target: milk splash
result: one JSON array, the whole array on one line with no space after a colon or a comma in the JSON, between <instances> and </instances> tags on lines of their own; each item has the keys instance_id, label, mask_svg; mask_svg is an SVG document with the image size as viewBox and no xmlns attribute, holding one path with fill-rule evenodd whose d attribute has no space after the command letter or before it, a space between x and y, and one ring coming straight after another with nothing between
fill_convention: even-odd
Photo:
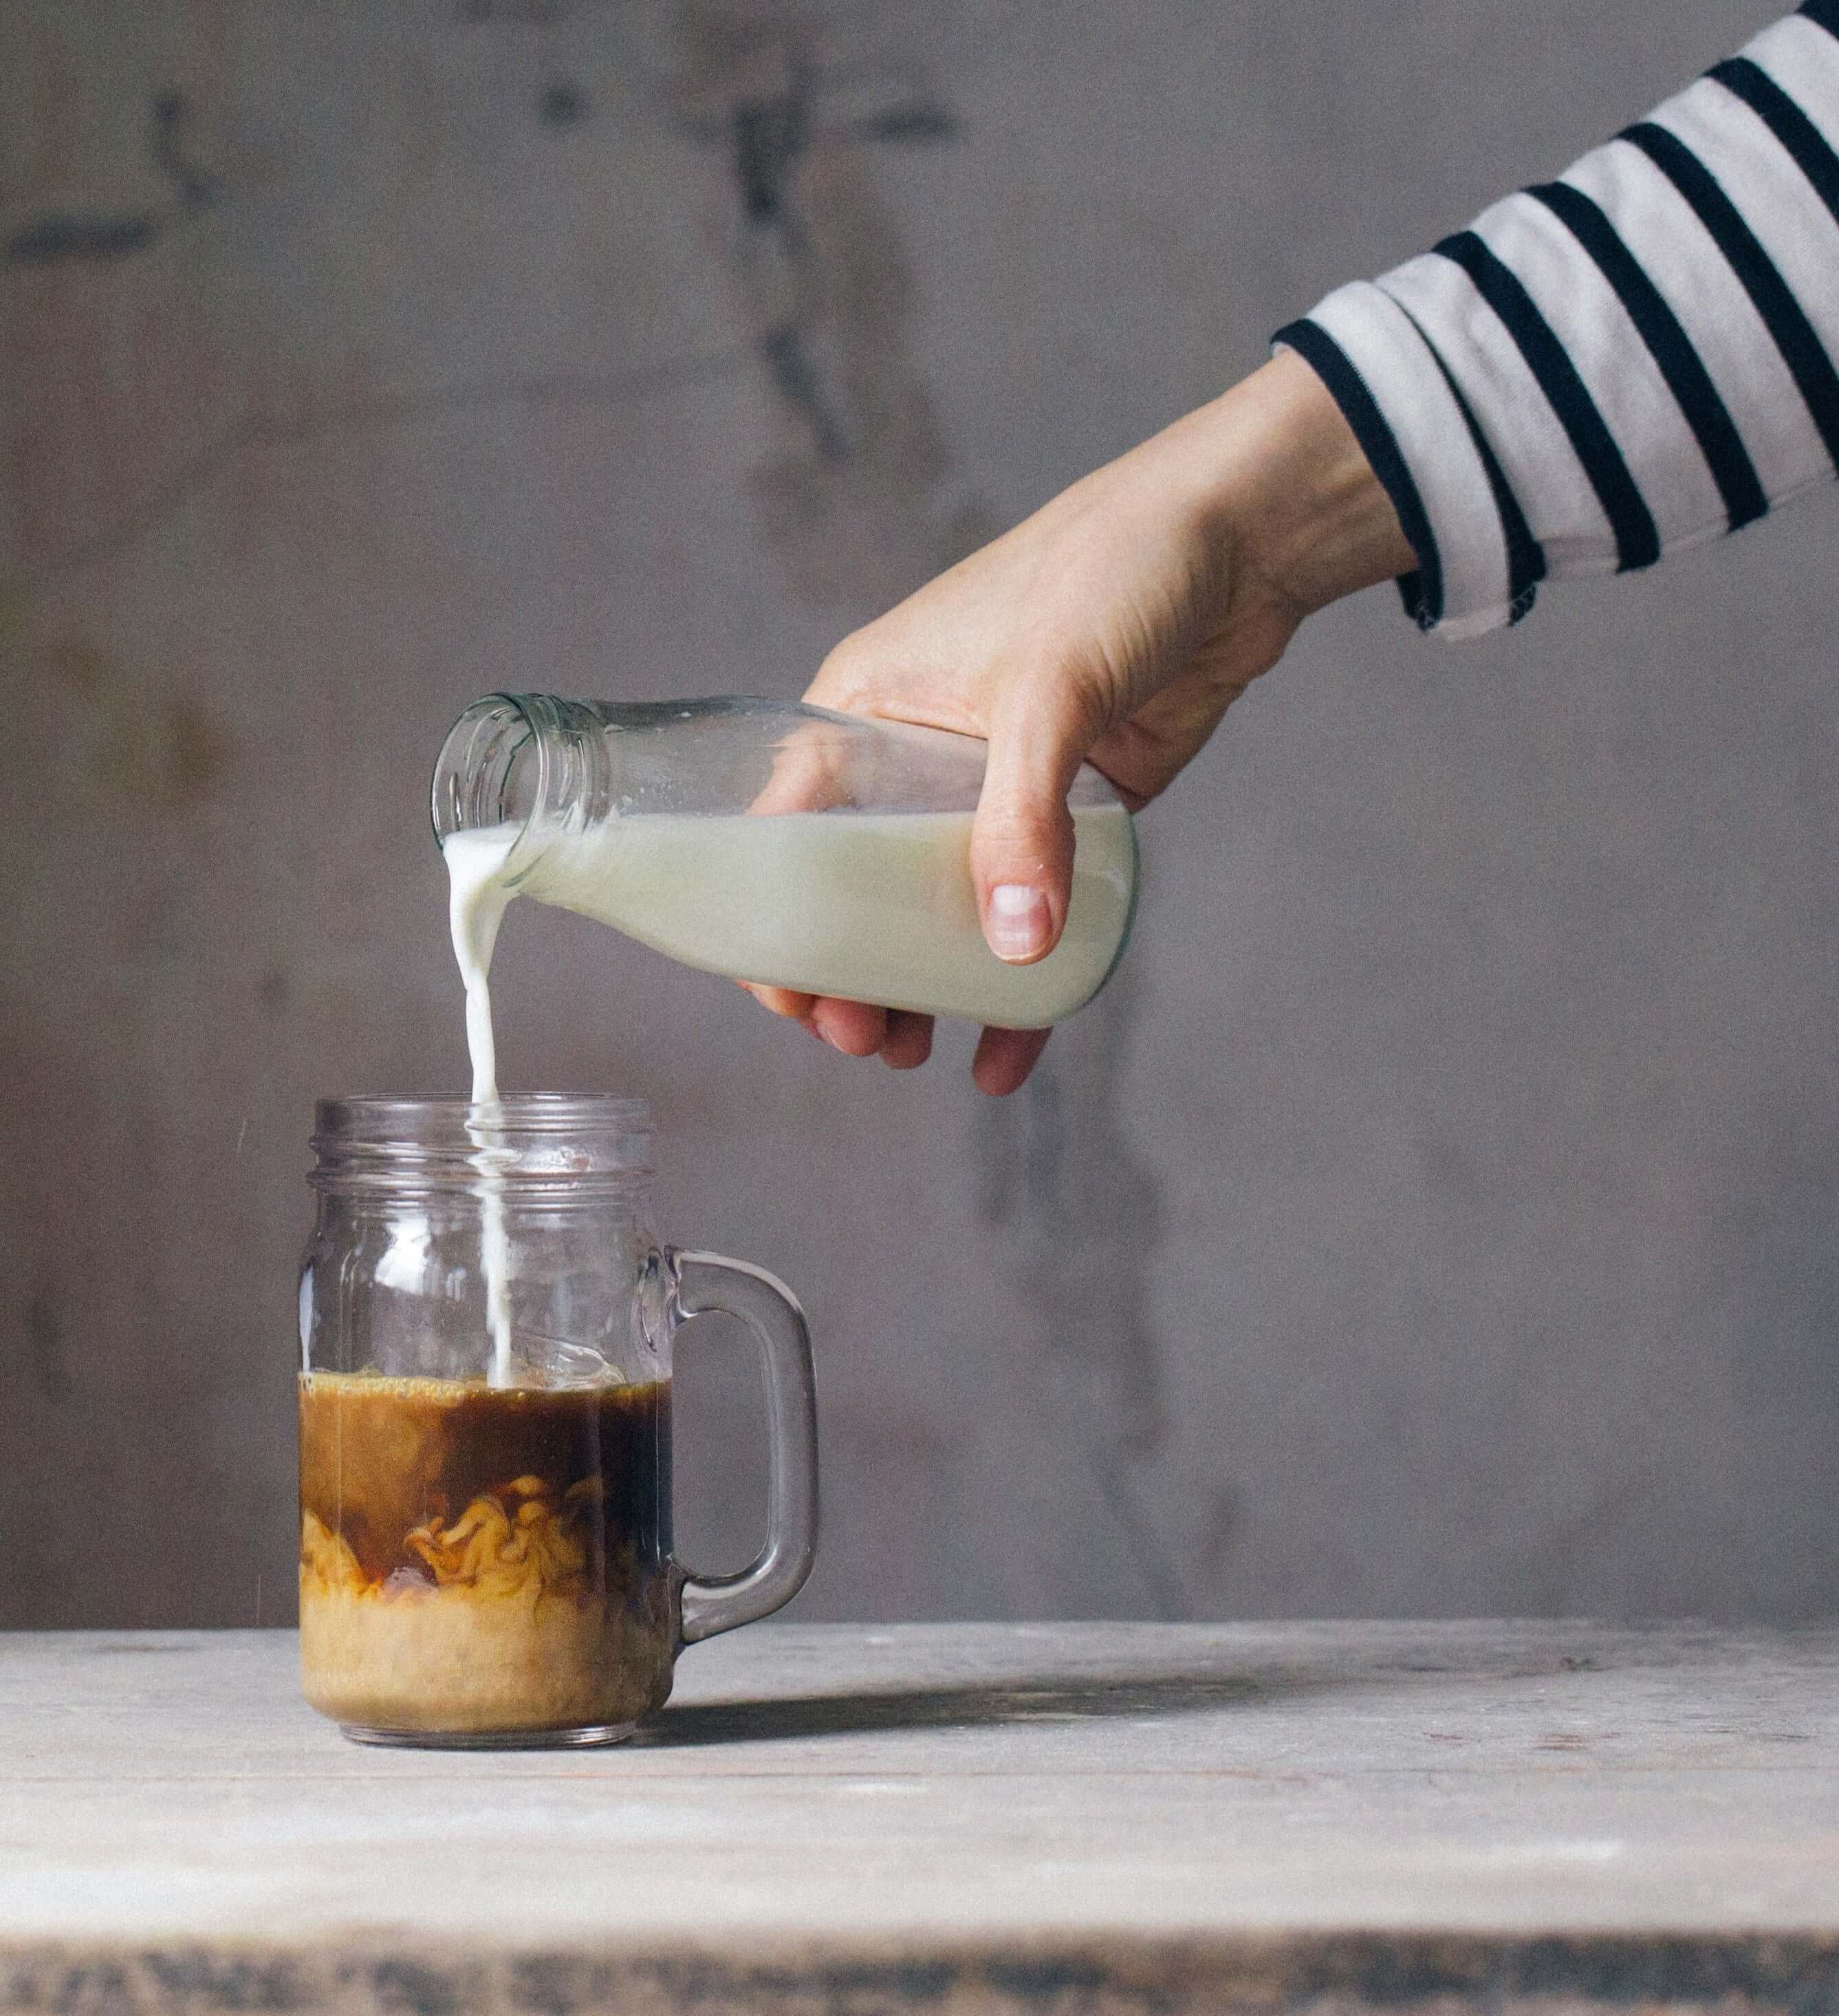
<instances>
[{"instance_id":1,"label":"milk splash","mask_svg":"<svg viewBox=\"0 0 1839 2016\"><path fill-rule=\"evenodd\" d=\"M482 1265L486 1288L488 1327L492 1347L490 1384L506 1388L515 1383L511 1358L510 1264L502 1174L495 1159L491 1136L503 1118L496 1078L495 1050L488 981L491 963L501 922L513 894L501 873L516 837L515 829L456 831L446 836L442 851L450 877L450 927L454 951L465 990L466 1032L472 1075L472 1109L466 1129L477 1152L473 1161L480 1176L475 1188L480 1205Z\"/></svg>"}]
</instances>

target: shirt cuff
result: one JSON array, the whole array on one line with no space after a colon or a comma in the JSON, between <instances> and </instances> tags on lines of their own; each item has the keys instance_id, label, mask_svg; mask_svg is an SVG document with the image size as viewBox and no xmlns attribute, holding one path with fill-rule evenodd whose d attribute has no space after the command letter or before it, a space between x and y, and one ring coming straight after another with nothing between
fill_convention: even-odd
<instances>
[{"instance_id":1,"label":"shirt cuff","mask_svg":"<svg viewBox=\"0 0 1839 2016\"><path fill-rule=\"evenodd\" d=\"M1394 507L1417 561L1416 570L1398 581L1405 608L1420 628L1455 641L1477 635L1517 621L1532 604L1534 584L1513 589L1501 495L1505 486L1485 440L1438 357L1409 315L1377 285L1362 280L1336 290L1304 319L1277 332L1272 344L1293 351L1315 370L1342 411Z\"/></svg>"}]
</instances>

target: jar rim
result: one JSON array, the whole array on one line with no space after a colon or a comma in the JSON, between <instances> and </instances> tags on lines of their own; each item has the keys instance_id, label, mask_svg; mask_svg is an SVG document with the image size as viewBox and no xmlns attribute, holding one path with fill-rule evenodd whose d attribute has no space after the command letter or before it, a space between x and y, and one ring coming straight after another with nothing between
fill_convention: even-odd
<instances>
[{"instance_id":1,"label":"jar rim","mask_svg":"<svg viewBox=\"0 0 1839 2016\"><path fill-rule=\"evenodd\" d=\"M371 1131L422 1121L437 1127L488 1126L495 1132L551 1134L607 1128L649 1135L652 1130L650 1108L645 1100L619 1094L536 1092L502 1094L495 1103L480 1106L469 1099L391 1094L337 1096L315 1102L315 1132L357 1140L371 1136Z\"/></svg>"},{"instance_id":2,"label":"jar rim","mask_svg":"<svg viewBox=\"0 0 1839 2016\"><path fill-rule=\"evenodd\" d=\"M464 1100L384 1096L323 1099L316 1103L312 1147L318 1160L309 1180L321 1192L388 1195L409 1188L438 1192L472 1191L488 1175L510 1197L583 1202L650 1179L653 1126L646 1103L616 1095L535 1093L508 1095L493 1105Z\"/></svg>"}]
</instances>

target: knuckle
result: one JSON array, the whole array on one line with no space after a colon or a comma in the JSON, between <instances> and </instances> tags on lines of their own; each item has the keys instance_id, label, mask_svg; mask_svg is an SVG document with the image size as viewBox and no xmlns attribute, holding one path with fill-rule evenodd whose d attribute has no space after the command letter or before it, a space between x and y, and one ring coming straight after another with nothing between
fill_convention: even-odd
<instances>
[{"instance_id":1,"label":"knuckle","mask_svg":"<svg viewBox=\"0 0 1839 2016\"><path fill-rule=\"evenodd\" d=\"M975 851L984 860L998 856L1019 861L1024 859L1043 871L1063 857L1070 823L1061 808L1059 813L1039 808L998 805L985 808L977 820L974 837Z\"/></svg>"},{"instance_id":2,"label":"knuckle","mask_svg":"<svg viewBox=\"0 0 1839 2016\"><path fill-rule=\"evenodd\" d=\"M833 646L822 661L810 689L814 696L821 695L825 704L844 707L867 696L880 656L869 628L855 632Z\"/></svg>"}]
</instances>

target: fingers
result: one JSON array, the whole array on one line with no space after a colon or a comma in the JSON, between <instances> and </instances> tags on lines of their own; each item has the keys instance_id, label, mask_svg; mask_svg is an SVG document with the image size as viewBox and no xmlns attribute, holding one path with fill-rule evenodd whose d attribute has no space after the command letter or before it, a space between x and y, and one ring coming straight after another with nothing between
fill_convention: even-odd
<instances>
[{"instance_id":1,"label":"fingers","mask_svg":"<svg viewBox=\"0 0 1839 2016\"><path fill-rule=\"evenodd\" d=\"M931 1052L934 1035L933 1017L894 1010L887 1014L887 1033L879 1054L891 1069L902 1071L916 1068L927 1061Z\"/></svg>"},{"instance_id":2,"label":"fingers","mask_svg":"<svg viewBox=\"0 0 1839 2016\"><path fill-rule=\"evenodd\" d=\"M820 998L813 1003L806 1024L826 1042L848 1056L861 1058L878 1055L890 1068L902 1071L917 1068L930 1060L934 1041L934 1017L905 1010L888 1010L837 998ZM973 1059L973 1080L981 1090L1000 1097L1014 1091L1025 1081L1045 1046L1050 1031L1019 1031L992 1028L984 1030Z\"/></svg>"},{"instance_id":3,"label":"fingers","mask_svg":"<svg viewBox=\"0 0 1839 2016\"><path fill-rule=\"evenodd\" d=\"M770 1012L784 1018L808 1023L816 998L808 994L758 983L740 981L736 984Z\"/></svg>"},{"instance_id":4,"label":"fingers","mask_svg":"<svg viewBox=\"0 0 1839 2016\"><path fill-rule=\"evenodd\" d=\"M833 1047L848 1056L864 1058L879 1053L888 1036L888 1010L866 1003L823 996L815 1002L809 1020L815 1033Z\"/></svg>"},{"instance_id":5,"label":"fingers","mask_svg":"<svg viewBox=\"0 0 1839 2016\"><path fill-rule=\"evenodd\" d=\"M849 1055L864 1057L881 1051L888 1038L889 1013L880 1008L848 1000L824 997L758 983L740 981L736 984L772 1013L802 1024L822 1041Z\"/></svg>"},{"instance_id":6,"label":"fingers","mask_svg":"<svg viewBox=\"0 0 1839 2016\"><path fill-rule=\"evenodd\" d=\"M986 1028L981 1034L973 1059L972 1071L973 1081L980 1090L993 1097L1004 1097L1017 1090L1027 1079L1045 1047L1052 1031Z\"/></svg>"},{"instance_id":7,"label":"fingers","mask_svg":"<svg viewBox=\"0 0 1839 2016\"><path fill-rule=\"evenodd\" d=\"M1007 963L1029 964L1046 956L1060 939L1070 902L1074 833L1065 797L1092 737L1065 687L1037 693L1040 704L1017 704L991 725L984 779L973 830L970 862L985 939L992 952Z\"/></svg>"},{"instance_id":8,"label":"fingers","mask_svg":"<svg viewBox=\"0 0 1839 2016\"><path fill-rule=\"evenodd\" d=\"M818 997L754 983L740 982L741 988L774 1013L803 1024L822 1041L845 1054L859 1058L878 1055L892 1070L916 1069L929 1060L933 1046L934 1023L932 1016L905 1010L887 1010L835 997Z\"/></svg>"},{"instance_id":9,"label":"fingers","mask_svg":"<svg viewBox=\"0 0 1839 2016\"><path fill-rule=\"evenodd\" d=\"M846 1055L858 1058L879 1055L891 1068L909 1071L927 1061L932 1049L934 1024L932 1017L902 1010L888 1010L863 1003L826 997L814 1003L808 1024L822 1040Z\"/></svg>"}]
</instances>

